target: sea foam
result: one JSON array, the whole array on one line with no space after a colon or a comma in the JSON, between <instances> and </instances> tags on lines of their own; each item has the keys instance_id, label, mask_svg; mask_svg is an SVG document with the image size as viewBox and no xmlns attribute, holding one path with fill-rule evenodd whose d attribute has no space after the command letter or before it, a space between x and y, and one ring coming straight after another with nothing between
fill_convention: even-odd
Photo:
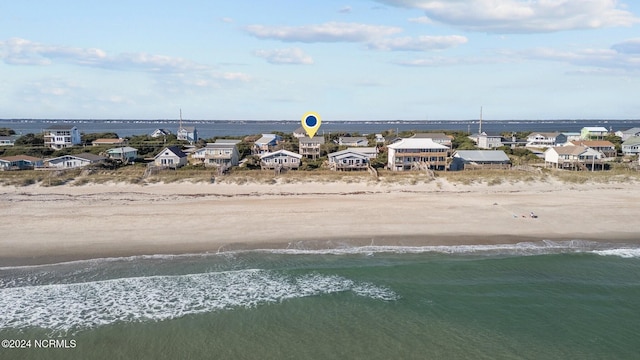
<instances>
[{"instance_id":1,"label":"sea foam","mask_svg":"<svg viewBox=\"0 0 640 360\"><path fill-rule=\"evenodd\" d=\"M242 307L246 308L291 299L350 291L356 295L384 301L394 301L399 297L390 289L367 283L356 282L340 276L313 274L290 277L274 271L257 270L236 271L169 276L123 278L101 281L67 284L59 284L6 288L0 290L0 329L37 327L61 332L76 331L119 322L157 321L177 318L187 315Z\"/></svg>"},{"instance_id":2,"label":"sea foam","mask_svg":"<svg viewBox=\"0 0 640 360\"><path fill-rule=\"evenodd\" d=\"M640 248L618 248L620 249L615 249L597 250L593 251L593 253L604 256L616 256L624 258L640 258Z\"/></svg>"}]
</instances>

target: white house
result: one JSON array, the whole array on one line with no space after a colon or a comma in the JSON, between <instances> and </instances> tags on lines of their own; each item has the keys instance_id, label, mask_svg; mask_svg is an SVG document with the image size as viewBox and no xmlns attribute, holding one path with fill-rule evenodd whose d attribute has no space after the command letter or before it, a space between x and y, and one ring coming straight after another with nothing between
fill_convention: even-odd
<instances>
[{"instance_id":1,"label":"white house","mask_svg":"<svg viewBox=\"0 0 640 360\"><path fill-rule=\"evenodd\" d=\"M616 136L620 137L623 142L632 137L640 136L640 127L635 127L622 131L616 131L615 134Z\"/></svg>"},{"instance_id":2,"label":"white house","mask_svg":"<svg viewBox=\"0 0 640 360\"><path fill-rule=\"evenodd\" d=\"M15 137L13 136L0 136L0 146L14 146L15 144Z\"/></svg>"},{"instance_id":3,"label":"white house","mask_svg":"<svg viewBox=\"0 0 640 360\"><path fill-rule=\"evenodd\" d=\"M192 153L191 158L197 162L203 163L206 166L227 167L234 166L238 166L239 162L239 153L237 145L242 140L228 139L218 139L213 143L207 143L206 147L199 149Z\"/></svg>"},{"instance_id":4,"label":"white house","mask_svg":"<svg viewBox=\"0 0 640 360\"><path fill-rule=\"evenodd\" d=\"M53 125L48 128L44 130L44 145L53 149L58 150L64 148L73 146L81 144L81 136L79 131L76 126L66 125Z\"/></svg>"},{"instance_id":5,"label":"white house","mask_svg":"<svg viewBox=\"0 0 640 360\"><path fill-rule=\"evenodd\" d=\"M368 146L368 139L365 137L339 137L338 140L338 145L343 146L359 147L363 147Z\"/></svg>"},{"instance_id":6,"label":"white house","mask_svg":"<svg viewBox=\"0 0 640 360\"><path fill-rule=\"evenodd\" d=\"M44 165L47 167L65 169L77 168L99 163L105 160L106 158L102 156L97 155L88 153L80 153L82 154L70 155L64 155L59 157L48 159L44 161Z\"/></svg>"},{"instance_id":7,"label":"white house","mask_svg":"<svg viewBox=\"0 0 640 360\"><path fill-rule=\"evenodd\" d=\"M177 146L171 146L165 148L157 154L154 158L154 164L157 166L174 168L178 168L183 166L187 164L187 155Z\"/></svg>"},{"instance_id":8,"label":"white house","mask_svg":"<svg viewBox=\"0 0 640 360\"><path fill-rule=\"evenodd\" d=\"M306 129L305 131L303 127L298 127L297 129L293 131L292 135L296 138L301 138L307 136Z\"/></svg>"},{"instance_id":9,"label":"white house","mask_svg":"<svg viewBox=\"0 0 640 360\"><path fill-rule=\"evenodd\" d=\"M367 170L370 162L369 156L357 150L360 148L349 148L347 149L328 154L329 165L330 169L335 170L349 170L347 171L356 170Z\"/></svg>"},{"instance_id":10,"label":"white house","mask_svg":"<svg viewBox=\"0 0 640 360\"><path fill-rule=\"evenodd\" d=\"M171 134L171 131L167 129L157 128L159 129L155 129L150 135L150 137L155 138L166 136Z\"/></svg>"},{"instance_id":11,"label":"white house","mask_svg":"<svg viewBox=\"0 0 640 360\"><path fill-rule=\"evenodd\" d=\"M502 135L490 135L485 132L481 132L483 133L475 134L468 137L475 142L477 147L484 149L492 149L497 148L503 146L502 139Z\"/></svg>"},{"instance_id":12,"label":"white house","mask_svg":"<svg viewBox=\"0 0 640 360\"><path fill-rule=\"evenodd\" d=\"M117 159L123 161L131 161L135 160L138 156L138 149L126 146L124 147L120 147L108 149L106 152L109 158L113 159Z\"/></svg>"},{"instance_id":13,"label":"white house","mask_svg":"<svg viewBox=\"0 0 640 360\"><path fill-rule=\"evenodd\" d=\"M457 150L452 156L452 161L450 165L450 170L454 171L474 169L493 168L497 168L502 169L510 167L511 161L505 152L501 150Z\"/></svg>"},{"instance_id":14,"label":"white house","mask_svg":"<svg viewBox=\"0 0 640 360\"><path fill-rule=\"evenodd\" d=\"M583 146L571 146L549 147L545 152L545 165L550 166L555 168L576 170L583 169L581 170L593 169L597 165L602 165L601 160L602 154L596 150Z\"/></svg>"},{"instance_id":15,"label":"white house","mask_svg":"<svg viewBox=\"0 0 640 360\"><path fill-rule=\"evenodd\" d=\"M525 146L527 147L540 148L545 148L557 146L563 144L567 142L567 136L562 133L558 132L532 132L526 139L527 142Z\"/></svg>"},{"instance_id":16,"label":"white house","mask_svg":"<svg viewBox=\"0 0 640 360\"><path fill-rule=\"evenodd\" d=\"M388 146L388 168L394 171L403 171L415 168L427 167L436 170L444 170L449 149L447 146L441 145L428 138L424 139L418 138L404 138Z\"/></svg>"},{"instance_id":17,"label":"white house","mask_svg":"<svg viewBox=\"0 0 640 360\"><path fill-rule=\"evenodd\" d=\"M178 140L188 141L191 145L198 141L198 133L196 127L185 127L181 126L178 130L176 135Z\"/></svg>"},{"instance_id":18,"label":"white house","mask_svg":"<svg viewBox=\"0 0 640 360\"><path fill-rule=\"evenodd\" d=\"M302 155L289 151L282 149L277 151L273 152L266 153L260 156L261 164L261 169L275 169L279 168L290 169L298 169L301 163Z\"/></svg>"},{"instance_id":19,"label":"white house","mask_svg":"<svg viewBox=\"0 0 640 360\"><path fill-rule=\"evenodd\" d=\"M621 144L623 154L626 155L636 155L640 154L640 136L635 136L629 138Z\"/></svg>"},{"instance_id":20,"label":"white house","mask_svg":"<svg viewBox=\"0 0 640 360\"><path fill-rule=\"evenodd\" d=\"M577 146L583 146L588 147L599 152L603 155L602 157L617 157L617 151L614 144L609 141L603 140L582 140L578 141L572 141L568 143Z\"/></svg>"}]
</instances>

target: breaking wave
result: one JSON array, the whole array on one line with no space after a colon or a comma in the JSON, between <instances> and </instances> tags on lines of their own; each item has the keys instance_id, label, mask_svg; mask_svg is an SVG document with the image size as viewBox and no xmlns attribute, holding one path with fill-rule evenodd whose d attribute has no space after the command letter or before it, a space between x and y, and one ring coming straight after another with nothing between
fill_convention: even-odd
<instances>
[{"instance_id":1,"label":"breaking wave","mask_svg":"<svg viewBox=\"0 0 640 360\"><path fill-rule=\"evenodd\" d=\"M0 329L9 328L17 329L35 327L64 332L80 330L120 322L158 321L178 318L187 315L237 308L250 308L263 304L280 302L290 299L351 291L354 295L392 302L399 297L390 289L367 283L360 283L338 276L313 274L288 277L273 271L257 270L236 271L169 276L122 278L101 281L67 284L53 284L0 289Z\"/></svg>"}]
</instances>

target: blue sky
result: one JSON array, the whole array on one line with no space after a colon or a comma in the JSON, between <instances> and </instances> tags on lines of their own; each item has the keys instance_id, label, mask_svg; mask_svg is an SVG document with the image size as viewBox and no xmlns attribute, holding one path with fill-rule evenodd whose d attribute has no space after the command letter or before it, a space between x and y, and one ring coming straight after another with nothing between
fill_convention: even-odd
<instances>
[{"instance_id":1,"label":"blue sky","mask_svg":"<svg viewBox=\"0 0 640 360\"><path fill-rule=\"evenodd\" d=\"M249 1L245 0L223 1L40 1L3 1L0 12L0 118L139 119L177 119L181 108L185 119L245 119L296 120L309 110L319 113L324 120L382 120L477 119L481 105L485 119L639 119L640 115L640 6L635 0L461 0Z\"/></svg>"}]
</instances>

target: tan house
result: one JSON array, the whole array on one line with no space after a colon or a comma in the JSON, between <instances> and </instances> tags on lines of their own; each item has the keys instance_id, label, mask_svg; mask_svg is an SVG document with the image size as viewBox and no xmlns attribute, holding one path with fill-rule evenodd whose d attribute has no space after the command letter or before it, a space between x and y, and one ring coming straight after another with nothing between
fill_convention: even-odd
<instances>
[{"instance_id":1,"label":"tan house","mask_svg":"<svg viewBox=\"0 0 640 360\"><path fill-rule=\"evenodd\" d=\"M575 146L583 146L588 147L601 153L605 158L616 157L617 153L616 149L614 144L609 141L603 140L582 140L578 141L571 141L570 143Z\"/></svg>"},{"instance_id":2,"label":"tan house","mask_svg":"<svg viewBox=\"0 0 640 360\"><path fill-rule=\"evenodd\" d=\"M602 153L588 147L571 145L569 146L551 147L545 151L545 166L548 166L559 169L578 170L594 170L599 166L602 170L603 166L601 159Z\"/></svg>"},{"instance_id":3,"label":"tan house","mask_svg":"<svg viewBox=\"0 0 640 360\"><path fill-rule=\"evenodd\" d=\"M225 167L238 166L239 162L239 153L237 145L242 140L224 139L218 139L213 143L209 143L203 148L194 151L191 155L191 159L196 163L200 163L206 166Z\"/></svg>"}]
</instances>

